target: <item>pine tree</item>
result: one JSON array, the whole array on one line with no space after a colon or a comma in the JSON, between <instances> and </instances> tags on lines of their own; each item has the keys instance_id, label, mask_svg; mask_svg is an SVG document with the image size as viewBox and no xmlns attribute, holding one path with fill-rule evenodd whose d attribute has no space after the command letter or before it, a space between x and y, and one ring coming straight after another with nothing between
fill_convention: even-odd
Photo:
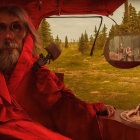
<instances>
[{"instance_id":1,"label":"pine tree","mask_svg":"<svg viewBox=\"0 0 140 140\"><path fill-rule=\"evenodd\" d=\"M138 17L138 30L139 28L138 33L140 33L140 10L137 15Z\"/></svg>"},{"instance_id":2,"label":"pine tree","mask_svg":"<svg viewBox=\"0 0 140 140\"><path fill-rule=\"evenodd\" d=\"M89 44L88 35L85 30L84 36L85 46L85 50L88 50L89 48Z\"/></svg>"},{"instance_id":3,"label":"pine tree","mask_svg":"<svg viewBox=\"0 0 140 140\"><path fill-rule=\"evenodd\" d=\"M55 41L56 44L59 45L60 45L60 40L57 34Z\"/></svg>"},{"instance_id":4,"label":"pine tree","mask_svg":"<svg viewBox=\"0 0 140 140\"><path fill-rule=\"evenodd\" d=\"M105 24L104 25L104 26L102 30L102 34L105 39L107 38L107 28Z\"/></svg>"},{"instance_id":5,"label":"pine tree","mask_svg":"<svg viewBox=\"0 0 140 140\"><path fill-rule=\"evenodd\" d=\"M126 0L125 5L124 3L125 9L123 21L123 24L127 24L129 21L129 13L128 0Z\"/></svg>"},{"instance_id":6,"label":"pine tree","mask_svg":"<svg viewBox=\"0 0 140 140\"><path fill-rule=\"evenodd\" d=\"M113 24L109 32L109 38L112 38L115 34L115 26Z\"/></svg>"},{"instance_id":7,"label":"pine tree","mask_svg":"<svg viewBox=\"0 0 140 140\"><path fill-rule=\"evenodd\" d=\"M130 20L129 26L130 30L130 31L135 33L138 32L139 28L138 30L139 25L139 21L138 20L136 9L130 4L129 6Z\"/></svg>"},{"instance_id":8,"label":"pine tree","mask_svg":"<svg viewBox=\"0 0 140 140\"><path fill-rule=\"evenodd\" d=\"M52 42L53 42L53 38L51 34L50 24L47 22L45 18L44 18L41 23L39 27L38 32L39 32L42 43L42 47L44 48L45 47Z\"/></svg>"},{"instance_id":9,"label":"pine tree","mask_svg":"<svg viewBox=\"0 0 140 140\"><path fill-rule=\"evenodd\" d=\"M136 10L132 5L131 2L128 8L128 12L127 10L126 12L127 8L125 8L125 11L123 19L122 24L121 23L119 30L120 28L120 34L131 33L135 33L139 32L139 21L138 16Z\"/></svg>"},{"instance_id":10,"label":"pine tree","mask_svg":"<svg viewBox=\"0 0 140 140\"><path fill-rule=\"evenodd\" d=\"M89 40L90 44L91 45L92 45L94 41L94 39L92 35L90 35L90 40L89 38L90 42Z\"/></svg>"},{"instance_id":11,"label":"pine tree","mask_svg":"<svg viewBox=\"0 0 140 140\"><path fill-rule=\"evenodd\" d=\"M69 44L68 46L68 39L66 35L65 40L65 48L68 48Z\"/></svg>"},{"instance_id":12,"label":"pine tree","mask_svg":"<svg viewBox=\"0 0 140 140\"><path fill-rule=\"evenodd\" d=\"M118 26L120 28L117 28L117 26L115 26L116 30L115 31L115 35L117 35L129 33L131 32L129 28L129 25L127 24L120 24L122 25Z\"/></svg>"},{"instance_id":13,"label":"pine tree","mask_svg":"<svg viewBox=\"0 0 140 140\"><path fill-rule=\"evenodd\" d=\"M96 36L96 35L98 31L97 32L97 27L95 25L94 34L95 38Z\"/></svg>"},{"instance_id":14,"label":"pine tree","mask_svg":"<svg viewBox=\"0 0 140 140\"><path fill-rule=\"evenodd\" d=\"M125 11L122 23L118 26L119 25L113 26L112 25L112 29L111 27L109 34L109 37L111 37L115 35L118 35L130 33L140 33L140 12L137 13L136 9L132 6L132 4L129 5L129 7L127 7L128 2L125 6Z\"/></svg>"},{"instance_id":15,"label":"pine tree","mask_svg":"<svg viewBox=\"0 0 140 140\"><path fill-rule=\"evenodd\" d=\"M94 34L93 35L95 40L96 37L96 42L94 47L95 49L98 48L98 41L100 40L98 40L100 33L98 33L97 39L96 36L98 31L96 25L94 29Z\"/></svg>"},{"instance_id":16,"label":"pine tree","mask_svg":"<svg viewBox=\"0 0 140 140\"><path fill-rule=\"evenodd\" d=\"M98 49L103 49L105 45L107 38L107 28L105 24L104 25L104 26L100 33L99 34L96 47ZM98 46L97 47L97 45L98 45Z\"/></svg>"},{"instance_id":17,"label":"pine tree","mask_svg":"<svg viewBox=\"0 0 140 140\"><path fill-rule=\"evenodd\" d=\"M79 39L79 42L78 47L79 45L78 50L83 54L85 50L85 43L84 36L83 33Z\"/></svg>"},{"instance_id":18,"label":"pine tree","mask_svg":"<svg viewBox=\"0 0 140 140\"><path fill-rule=\"evenodd\" d=\"M102 43L101 48L104 48L107 38L107 28L105 24L104 25L104 26L102 30Z\"/></svg>"}]
</instances>

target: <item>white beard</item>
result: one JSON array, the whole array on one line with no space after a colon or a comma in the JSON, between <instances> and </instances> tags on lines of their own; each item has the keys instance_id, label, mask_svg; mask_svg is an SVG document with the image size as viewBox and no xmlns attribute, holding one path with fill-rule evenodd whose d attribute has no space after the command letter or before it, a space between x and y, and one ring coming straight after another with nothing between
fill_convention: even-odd
<instances>
[{"instance_id":1,"label":"white beard","mask_svg":"<svg viewBox=\"0 0 140 140\"><path fill-rule=\"evenodd\" d=\"M10 74L13 70L17 63L20 56L21 48L22 47L17 47L19 46L15 43L10 43L8 46L6 43L6 45L2 47L1 45L0 48L0 71L1 71L6 74ZM10 50L7 49L10 48L14 48ZM2 49L3 48L5 49Z\"/></svg>"}]
</instances>

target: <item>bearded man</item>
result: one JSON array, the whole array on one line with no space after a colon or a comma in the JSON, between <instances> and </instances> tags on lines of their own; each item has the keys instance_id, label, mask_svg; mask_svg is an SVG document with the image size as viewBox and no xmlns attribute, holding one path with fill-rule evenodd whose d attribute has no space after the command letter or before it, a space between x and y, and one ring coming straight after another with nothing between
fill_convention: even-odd
<instances>
[{"instance_id":1,"label":"bearded man","mask_svg":"<svg viewBox=\"0 0 140 140\"><path fill-rule=\"evenodd\" d=\"M21 139L37 139L52 140L59 139L63 140L71 138L73 140L101 140L101 136L100 132L96 113L97 114L104 111L107 111L109 116L114 115L114 108L109 105L105 105L102 103L87 103L80 100L76 98L71 90L67 89L54 73L50 72L50 71L47 67L43 66L37 71L32 71L33 64L38 58L34 53L37 48L39 48L39 38L37 32L32 25L27 15L24 10L16 6L10 6L8 7L1 7L0 10L0 85L0 123L1 121L0 129L0 133L3 138L7 137Z\"/></svg>"}]
</instances>

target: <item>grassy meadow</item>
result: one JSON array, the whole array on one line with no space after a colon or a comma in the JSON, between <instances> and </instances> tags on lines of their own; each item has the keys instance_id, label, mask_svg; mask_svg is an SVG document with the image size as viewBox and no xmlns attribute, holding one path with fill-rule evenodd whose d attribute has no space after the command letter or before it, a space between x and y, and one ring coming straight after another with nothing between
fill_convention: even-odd
<instances>
[{"instance_id":1,"label":"grassy meadow","mask_svg":"<svg viewBox=\"0 0 140 140\"><path fill-rule=\"evenodd\" d=\"M70 48L64 48L63 47L61 56L56 60L50 64L47 64L47 68L48 66L51 71L64 73L64 82L67 88L68 88L72 89L77 97L87 102L104 102L105 104L109 104L115 106L116 108L123 109L131 109L136 107L140 102L140 66L130 69L119 69L112 66L106 61L103 55L102 56L103 51L95 50L92 57L89 55L90 53L82 55L83 54L80 54L77 48L77 45L72 45L68 47Z\"/></svg>"}]
</instances>

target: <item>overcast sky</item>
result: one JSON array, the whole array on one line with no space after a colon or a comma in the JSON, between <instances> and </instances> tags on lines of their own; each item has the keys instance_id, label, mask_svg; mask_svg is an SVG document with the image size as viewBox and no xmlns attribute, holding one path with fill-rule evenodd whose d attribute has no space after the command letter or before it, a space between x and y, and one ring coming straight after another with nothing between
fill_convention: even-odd
<instances>
[{"instance_id":1,"label":"overcast sky","mask_svg":"<svg viewBox=\"0 0 140 140\"><path fill-rule=\"evenodd\" d=\"M86 29L86 33L87 32L89 36L94 33L95 24L98 28L101 20L98 18L94 19L96 18L75 18L77 19L71 18L64 19L62 18L51 18L46 20L50 23L52 34L56 39L57 34L61 40L64 41L66 35L68 36L68 40L71 41L73 39L78 40L82 33L84 33ZM121 23L124 12L124 4L116 10L113 15L114 16L109 16L112 18L119 24ZM115 24L112 20L104 16L103 17L103 21L102 28L105 23L106 25L108 30L108 32L113 23L114 24ZM131 2L133 7L135 7L137 11L140 11L140 0L129 0L129 4Z\"/></svg>"}]
</instances>

